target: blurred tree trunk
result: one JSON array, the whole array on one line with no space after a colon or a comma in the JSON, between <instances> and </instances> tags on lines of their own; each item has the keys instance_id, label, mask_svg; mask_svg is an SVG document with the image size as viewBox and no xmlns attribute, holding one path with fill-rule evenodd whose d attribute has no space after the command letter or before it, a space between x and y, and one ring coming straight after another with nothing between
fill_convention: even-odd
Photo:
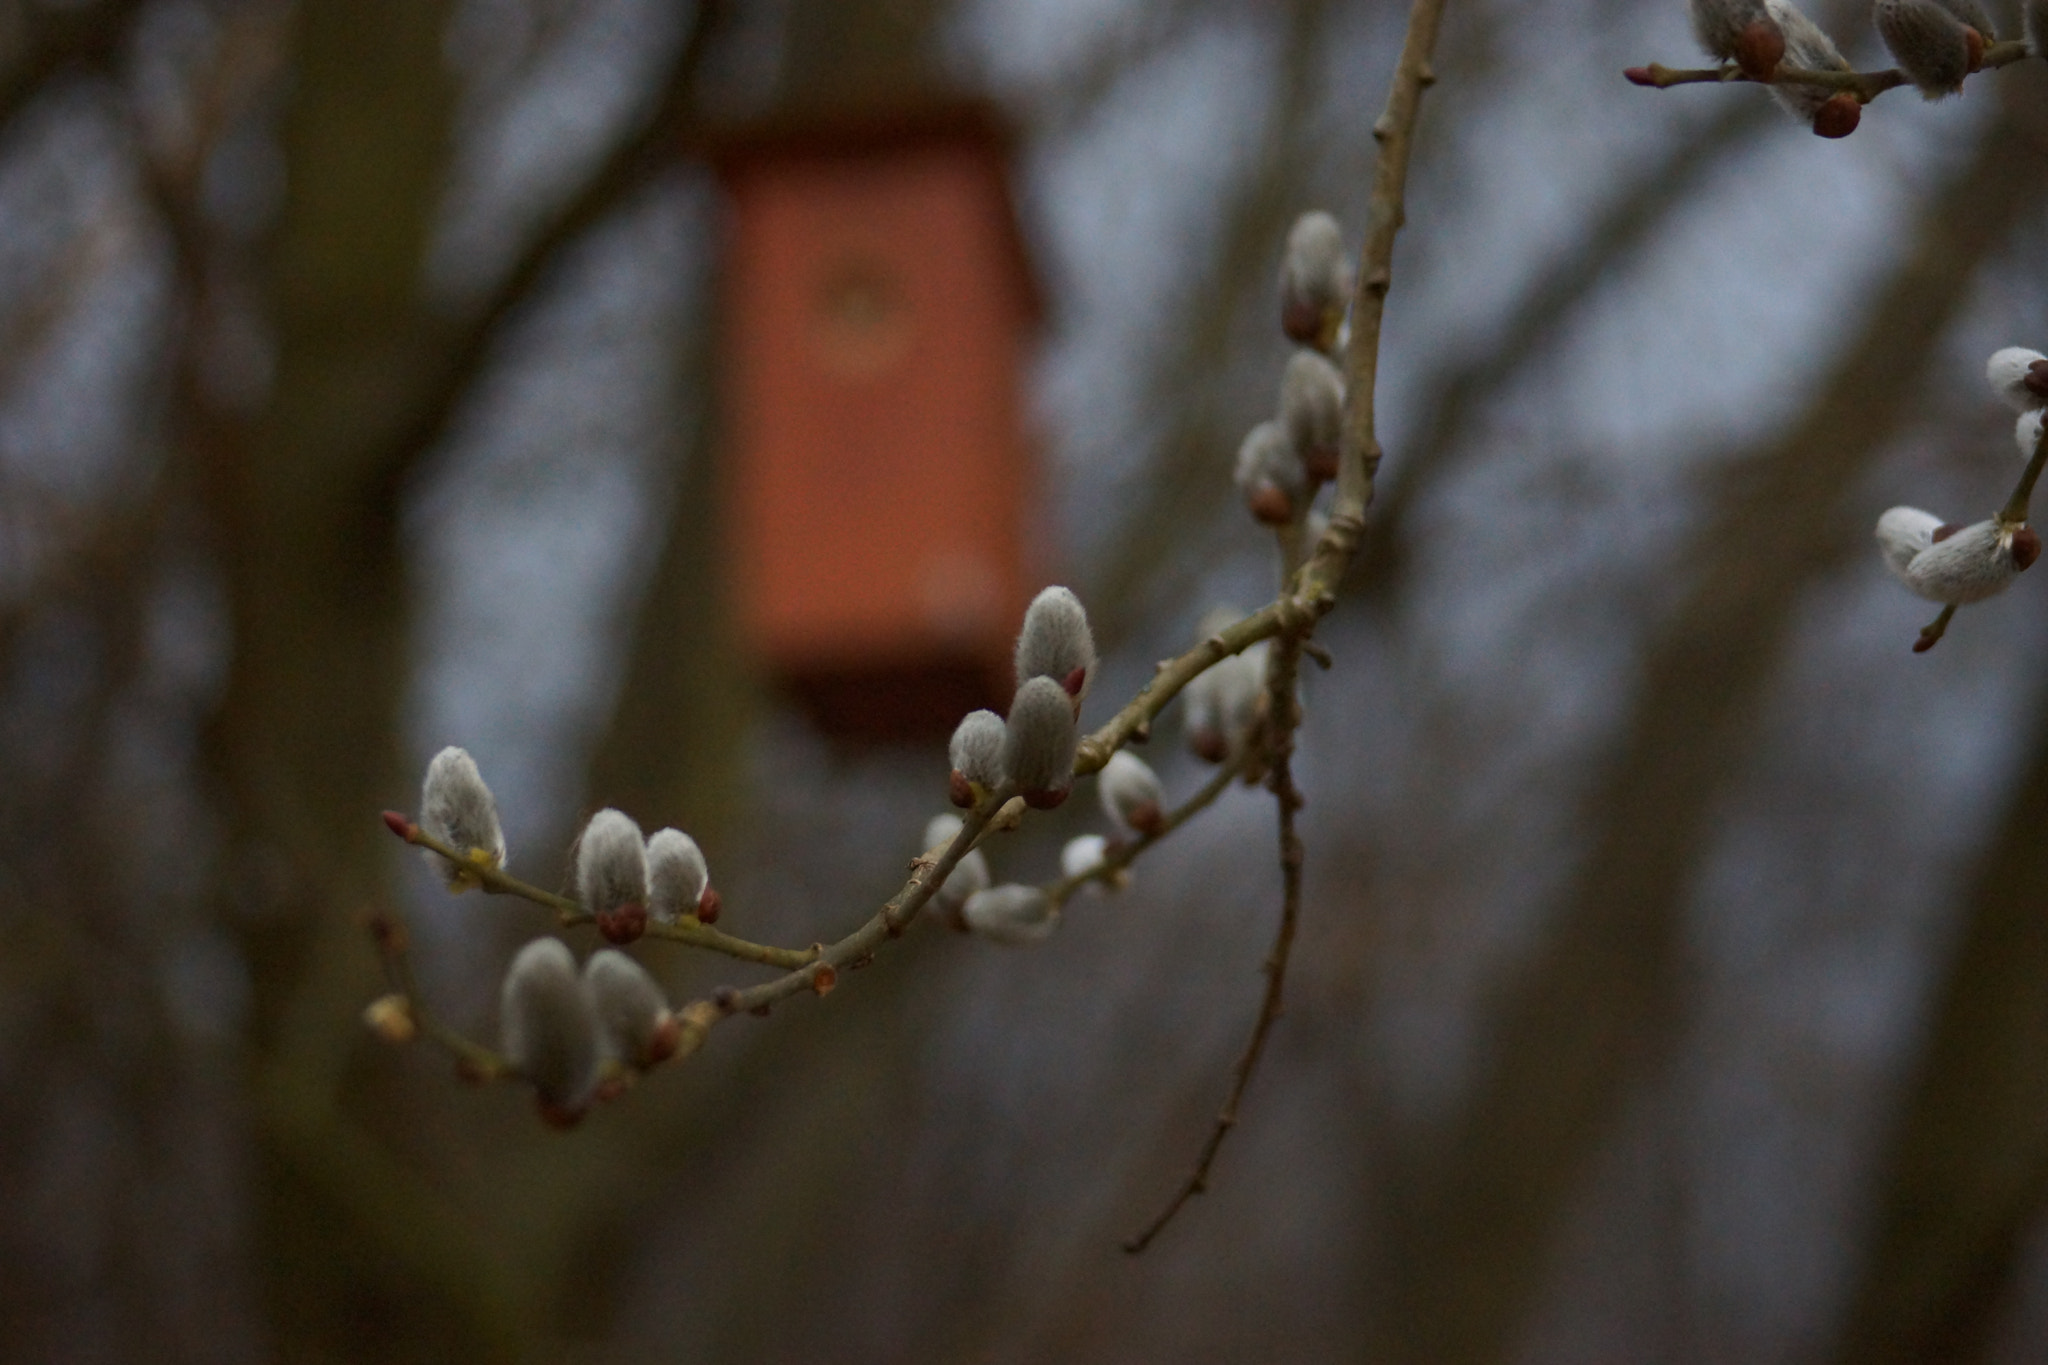
<instances>
[{"instance_id":1,"label":"blurred tree trunk","mask_svg":"<svg viewBox=\"0 0 2048 1365\"><path fill-rule=\"evenodd\" d=\"M1936 994L1927 1039L1915 1066L1878 1190L1875 1230L1834 1356L1842 1362L1964 1362L1984 1359L2015 1286L2025 1239L2048 1206L2048 705L2036 716L2034 750L1994 840L1977 865L1959 941Z\"/></svg>"},{"instance_id":2,"label":"blurred tree trunk","mask_svg":"<svg viewBox=\"0 0 2048 1365\"><path fill-rule=\"evenodd\" d=\"M1381 1270L1392 1292L1376 1359L1478 1364L1506 1359L1543 1281L1561 1219L1632 1088L1665 1061L1684 1021L1678 1008L1683 911L1711 837L1711 818L1741 769L1804 585L1840 560L1845 493L1896 426L1979 267L2002 246L2013 223L2040 209L2047 186L2033 171L2042 96L2024 81L2000 84L2006 114L1987 130L1969 161L1932 195L1911 247L1804 415L1770 449L1726 468L1712 509L1683 559L1692 586L1650 645L1632 714L1585 813L1593 844L1547 920L1544 942L1495 1002L1481 1035L1491 1047L1456 1122L1406 1151L1393 1169L1373 1171L1392 1221Z\"/></svg>"},{"instance_id":3,"label":"blurred tree trunk","mask_svg":"<svg viewBox=\"0 0 2048 1365\"><path fill-rule=\"evenodd\" d=\"M215 521L234 634L228 687L210 739L233 825L228 914L242 940L252 984L251 1104L259 1188L253 1202L277 1355L286 1360L508 1359L515 1323L484 1253L350 1112L347 1068L365 1040L356 1015L378 982L360 916L384 899L392 851L374 816L413 784L399 764L400 704L409 673L408 599L397 520L399 483L418 447L406 438L435 397L444 338L421 299L423 258L445 184L454 88L443 54L446 0L309 0L298 7L293 100L285 128L289 189L266 277L277 347L275 381L266 408L249 421L203 411L190 424Z\"/></svg>"}]
</instances>

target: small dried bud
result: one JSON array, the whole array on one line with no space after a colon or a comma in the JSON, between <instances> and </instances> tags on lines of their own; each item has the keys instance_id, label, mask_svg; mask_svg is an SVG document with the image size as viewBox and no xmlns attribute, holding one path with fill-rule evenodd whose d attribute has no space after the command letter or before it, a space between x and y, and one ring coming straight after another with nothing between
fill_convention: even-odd
<instances>
[{"instance_id":1,"label":"small dried bud","mask_svg":"<svg viewBox=\"0 0 2048 1365\"><path fill-rule=\"evenodd\" d=\"M1070 840L1063 846L1059 861L1063 876L1074 877L1088 873L1102 864L1107 850L1107 841L1104 836L1091 834L1080 836Z\"/></svg>"},{"instance_id":2,"label":"small dried bud","mask_svg":"<svg viewBox=\"0 0 2048 1365\"><path fill-rule=\"evenodd\" d=\"M1139 835L1155 835L1163 826L1164 794L1159 778L1149 765L1128 751L1120 750L1110 757L1098 776L1098 791L1105 814L1119 829Z\"/></svg>"},{"instance_id":3,"label":"small dried bud","mask_svg":"<svg viewBox=\"0 0 2048 1365\"><path fill-rule=\"evenodd\" d=\"M1763 0L1691 0L1690 11L1695 34L1706 53L1722 61L1734 61L1750 78L1767 81L1784 54L1785 38Z\"/></svg>"},{"instance_id":4,"label":"small dried bud","mask_svg":"<svg viewBox=\"0 0 2048 1365\"><path fill-rule=\"evenodd\" d=\"M933 894L933 902L949 914L956 914L971 895L988 887L992 880L987 860L978 847L964 855ZM927 852L941 851L957 837L963 826L962 818L951 814L940 814L929 821L924 832L924 846Z\"/></svg>"},{"instance_id":5,"label":"small dried bud","mask_svg":"<svg viewBox=\"0 0 2048 1365\"><path fill-rule=\"evenodd\" d=\"M588 1108L596 1090L600 1064L600 1026L592 999L567 947L557 939L545 938L528 943L515 957L501 989L501 1046L504 1054L519 1074L534 1085L542 1117L559 1128L573 1125Z\"/></svg>"},{"instance_id":6,"label":"small dried bud","mask_svg":"<svg viewBox=\"0 0 2048 1365\"><path fill-rule=\"evenodd\" d=\"M1016 678L1020 687L1033 677L1051 677L1065 690L1076 713L1091 684L1096 665L1096 652L1085 610L1075 594L1063 587L1049 587L1040 592L1028 607L1015 649Z\"/></svg>"},{"instance_id":7,"label":"small dried bud","mask_svg":"<svg viewBox=\"0 0 2048 1365\"><path fill-rule=\"evenodd\" d=\"M1862 104L1854 94L1844 91L1829 97L1814 111L1812 126L1815 134L1824 138L1839 139L1851 135L1860 124Z\"/></svg>"},{"instance_id":8,"label":"small dried bud","mask_svg":"<svg viewBox=\"0 0 2048 1365\"><path fill-rule=\"evenodd\" d=\"M1925 598L1948 605L1963 605L1984 600L2005 590L2039 554L2039 538L2029 528L1985 520L1952 530L1938 523L1931 514L1908 508L1893 508L1879 522L1879 538L1888 565L1912 591ZM1924 532L1927 543L1908 558L1902 570L1897 567L1899 555Z\"/></svg>"},{"instance_id":9,"label":"small dried bud","mask_svg":"<svg viewBox=\"0 0 2048 1365\"><path fill-rule=\"evenodd\" d=\"M1070 787L1078 738L1073 707L1064 687L1050 678L1041 676L1029 679L1016 690L1007 724L1002 765L1029 806L1047 810L1063 802Z\"/></svg>"},{"instance_id":10,"label":"small dried bud","mask_svg":"<svg viewBox=\"0 0 2048 1365\"><path fill-rule=\"evenodd\" d=\"M1327 482L1337 476L1345 388L1339 370L1329 359L1316 351L1300 350L1290 358L1283 375L1280 399L1280 420L1311 483Z\"/></svg>"},{"instance_id":11,"label":"small dried bud","mask_svg":"<svg viewBox=\"0 0 2048 1365\"><path fill-rule=\"evenodd\" d=\"M2021 413L2015 425L2015 440L2022 459L2032 460L2042 436L2045 413L2041 410Z\"/></svg>"},{"instance_id":12,"label":"small dried bud","mask_svg":"<svg viewBox=\"0 0 2048 1365\"><path fill-rule=\"evenodd\" d=\"M1926 98L1933 99L1958 92L1972 68L1970 34L1977 31L1935 0L1877 0L1874 13L1876 26L1894 60ZM1978 33L1976 51L1981 62L1982 35Z\"/></svg>"},{"instance_id":13,"label":"small dried bud","mask_svg":"<svg viewBox=\"0 0 2048 1365\"><path fill-rule=\"evenodd\" d=\"M417 1023L409 1000L404 995L393 993L376 998L364 1011L363 1018L366 1025L375 1036L386 1043L403 1044L412 1041L417 1033Z\"/></svg>"},{"instance_id":14,"label":"small dried bud","mask_svg":"<svg viewBox=\"0 0 2048 1365\"><path fill-rule=\"evenodd\" d=\"M578 842L575 855L575 879L581 901L603 935L613 944L625 944L637 939L644 930L647 915L648 869L646 849L638 824L619 810L606 808L592 817Z\"/></svg>"},{"instance_id":15,"label":"small dried bud","mask_svg":"<svg viewBox=\"0 0 2048 1365\"><path fill-rule=\"evenodd\" d=\"M1826 34L1788 0L1767 0L1768 15L1778 24L1785 41L1784 62L1792 66L1815 71L1848 72L1854 70ZM1826 88L1796 83L1783 83L1771 85L1772 94L1787 111L1810 123L1833 96Z\"/></svg>"},{"instance_id":16,"label":"small dried bud","mask_svg":"<svg viewBox=\"0 0 2048 1365\"><path fill-rule=\"evenodd\" d=\"M2035 350L2016 346L2000 349L1989 358L1986 368L1987 379L1994 393L2011 408L2022 413L2036 411L2048 405L2048 357Z\"/></svg>"},{"instance_id":17,"label":"small dried bud","mask_svg":"<svg viewBox=\"0 0 2048 1365\"><path fill-rule=\"evenodd\" d=\"M438 752L429 764L422 789L421 826L424 831L468 856L472 862L495 868L505 865L507 850L493 796L468 752L452 745ZM429 851L428 862L445 877L451 890L461 891L478 884L474 865L457 863Z\"/></svg>"},{"instance_id":18,"label":"small dried bud","mask_svg":"<svg viewBox=\"0 0 2048 1365\"><path fill-rule=\"evenodd\" d=\"M586 962L583 974L609 1055L642 1071L673 1055L679 1036L679 1027L658 984L639 964L622 952L608 948L597 951Z\"/></svg>"},{"instance_id":19,"label":"small dried bud","mask_svg":"<svg viewBox=\"0 0 2048 1365\"><path fill-rule=\"evenodd\" d=\"M1287 336L1298 343L1328 351L1335 343L1353 287L1353 275L1337 220L1325 211L1311 211L1300 216L1290 229L1282 261L1279 280L1282 328Z\"/></svg>"},{"instance_id":20,"label":"small dried bud","mask_svg":"<svg viewBox=\"0 0 2048 1365\"><path fill-rule=\"evenodd\" d=\"M970 930L996 942L1012 946L1026 946L1044 941L1057 927L1059 915L1041 889L1016 884L1007 884L978 892L967 900L961 913Z\"/></svg>"},{"instance_id":21,"label":"small dried bud","mask_svg":"<svg viewBox=\"0 0 2048 1365\"><path fill-rule=\"evenodd\" d=\"M1268 525L1286 525L1307 505L1308 483L1306 470L1283 426L1275 419L1257 424L1242 441L1238 454L1235 475L1236 486L1256 520Z\"/></svg>"},{"instance_id":22,"label":"small dried bud","mask_svg":"<svg viewBox=\"0 0 2048 1365\"><path fill-rule=\"evenodd\" d=\"M978 710L968 714L957 726L950 743L949 754L953 770L973 786L988 789L1000 785L1003 779L1002 755L1006 732L1003 718L988 710ZM973 804L971 791L969 801L960 802L955 792L955 804L968 805Z\"/></svg>"},{"instance_id":23,"label":"small dried bud","mask_svg":"<svg viewBox=\"0 0 2048 1365\"><path fill-rule=\"evenodd\" d=\"M700 848L690 836L674 828L664 828L648 839L646 847L648 893L647 909L652 918L663 923L673 923L683 914L700 914L701 903L709 889L708 865Z\"/></svg>"}]
</instances>

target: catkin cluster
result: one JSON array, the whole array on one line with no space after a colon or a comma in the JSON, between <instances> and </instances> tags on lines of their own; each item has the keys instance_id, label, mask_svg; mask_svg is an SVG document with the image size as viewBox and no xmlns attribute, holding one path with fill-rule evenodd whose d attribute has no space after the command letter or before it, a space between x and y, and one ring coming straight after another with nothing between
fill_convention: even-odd
<instances>
[{"instance_id":1,"label":"catkin cluster","mask_svg":"<svg viewBox=\"0 0 2048 1365\"><path fill-rule=\"evenodd\" d=\"M500 1069L533 1085L540 1113L551 1123L565 1127L578 1122L594 1100L616 1094L635 1075L673 1055L678 1037L677 1020L652 977L617 947L598 950L579 969L567 945L545 937L527 944L512 961L500 990ZM593 814L575 841L572 875L581 909L609 943L623 946L643 937L649 924L713 923L721 904L701 848L684 832L666 828L646 839L634 819L613 808ZM435 755L424 778L417 827L394 813L385 817L396 833L424 845L428 861L455 892L469 890L506 866L507 849L494 797L469 753L452 745ZM410 1038L416 1027L414 1002L399 995L375 1001L366 1017L375 1031L394 1042Z\"/></svg>"},{"instance_id":2,"label":"catkin cluster","mask_svg":"<svg viewBox=\"0 0 2048 1365\"><path fill-rule=\"evenodd\" d=\"M1769 84L1779 103L1823 137L1844 138L1859 126L1863 104L1890 87L1910 83L1930 101L1959 93L1968 77L1990 65L2003 65L2026 55L2048 55L2048 0L2024 0L2021 27L2025 38L2010 34L2002 49L1992 16L1980 0L1875 0L1871 13L1874 26L1897 66L1896 72L1856 73L1829 37L1788 0L1688 0L1693 29L1702 49L1724 65L1720 79L1740 77ZM1671 72L1655 66L1629 68L1624 74L1636 84L1659 86L1711 78L1712 73Z\"/></svg>"},{"instance_id":3,"label":"catkin cluster","mask_svg":"<svg viewBox=\"0 0 2048 1365\"><path fill-rule=\"evenodd\" d=\"M2029 468L2012 503L1993 517L1968 524L1952 523L1917 507L1899 506L1885 511L1876 525L1876 535L1885 564L1912 592L1950 608L1982 601L2003 592L2041 554L2041 538L2026 522L2026 501L2044 454L2043 419L2048 407L2048 357L2024 347L2007 347L1993 354L1987 364L1987 379L1994 394L2018 412L2014 439ZM1922 652L1940 637L1932 627L1914 647Z\"/></svg>"}]
</instances>

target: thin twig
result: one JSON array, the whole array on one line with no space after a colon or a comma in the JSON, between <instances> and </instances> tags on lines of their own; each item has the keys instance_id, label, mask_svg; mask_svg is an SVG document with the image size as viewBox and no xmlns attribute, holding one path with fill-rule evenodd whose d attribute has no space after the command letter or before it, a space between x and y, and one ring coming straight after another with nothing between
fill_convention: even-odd
<instances>
[{"instance_id":1,"label":"thin twig","mask_svg":"<svg viewBox=\"0 0 2048 1365\"><path fill-rule=\"evenodd\" d=\"M1283 887L1281 913L1263 969L1267 981L1254 1027L1232 1072L1231 1086L1189 1173L1170 1200L1141 1233L1122 1244L1127 1254L1141 1254L1193 1196L1206 1191L1210 1171L1227 1135L1236 1124L1241 1103L1272 1030L1281 1015L1285 977L1300 914L1304 848L1296 830L1295 816L1303 801L1291 775L1291 761L1300 714L1296 693L1301 637L1283 634L1271 656L1266 754L1270 767L1268 786L1274 795L1278 814L1278 840Z\"/></svg>"},{"instance_id":2,"label":"thin twig","mask_svg":"<svg viewBox=\"0 0 2048 1365\"><path fill-rule=\"evenodd\" d=\"M1692 84L1749 83L1772 85L1803 85L1854 93L1860 103L1867 104L1886 91L1911 83L1909 76L1895 67L1869 72L1812 70L1780 64L1770 77L1759 80L1733 65L1711 68L1671 68L1653 63L1625 71L1625 75L1633 84L1660 89ZM2017 62L2028 55L2027 43L2015 40L1995 43L1986 48L1978 71L1989 71Z\"/></svg>"},{"instance_id":3,"label":"thin twig","mask_svg":"<svg viewBox=\"0 0 2048 1365\"><path fill-rule=\"evenodd\" d=\"M1237 755L1225 762L1209 780L1181 805L1165 815L1151 831L1134 840L1110 844L1098 864L1045 885L1042 889L1053 907L1060 908L1083 886L1093 882L1107 883L1149 849L1169 836L1195 815L1213 803L1259 756L1258 739L1254 736L1248 739Z\"/></svg>"},{"instance_id":4,"label":"thin twig","mask_svg":"<svg viewBox=\"0 0 2048 1365\"><path fill-rule=\"evenodd\" d=\"M695 1000L677 1012L681 1027L674 1060L680 1061L695 1053L716 1023L737 1013L765 1013L776 1003L806 991L822 995L834 987L840 969L861 965L885 942L901 935L962 859L993 829L1014 827L1022 804L1012 783L1006 782L965 816L961 829L936 861L922 855L912 863L912 876L900 892L853 932L831 944L814 948L815 960L776 979L745 990L721 989L708 999Z\"/></svg>"},{"instance_id":5,"label":"thin twig","mask_svg":"<svg viewBox=\"0 0 2048 1365\"><path fill-rule=\"evenodd\" d=\"M406 1010L421 1033L454 1055L465 1078L481 1081L492 1080L515 1074L516 1068L501 1054L464 1036L443 1023L426 1007L410 964L408 936L403 926L392 916L379 912L372 915L369 926L387 977L393 991L404 1001Z\"/></svg>"}]
</instances>

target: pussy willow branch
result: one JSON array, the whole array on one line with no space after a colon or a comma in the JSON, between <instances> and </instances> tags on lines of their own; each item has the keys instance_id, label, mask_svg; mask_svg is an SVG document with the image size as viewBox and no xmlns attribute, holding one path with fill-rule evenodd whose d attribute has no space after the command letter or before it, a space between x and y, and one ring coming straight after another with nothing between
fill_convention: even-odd
<instances>
[{"instance_id":1,"label":"pussy willow branch","mask_svg":"<svg viewBox=\"0 0 2048 1365\"><path fill-rule=\"evenodd\" d=\"M1164 816L1154 831L1130 841L1108 845L1101 861L1084 871L1058 879L1041 888L1054 908L1063 907L1076 891L1091 882L1107 882L1149 849L1165 839L1195 815L1210 805L1261 756L1259 737L1253 736L1200 788L1182 804Z\"/></svg>"},{"instance_id":2,"label":"pussy willow branch","mask_svg":"<svg viewBox=\"0 0 2048 1365\"><path fill-rule=\"evenodd\" d=\"M2029 517L2031 495L2048 460L2048 422L2044 422L2043 429L2028 463L2008 500L1994 517L2001 530L2012 531L2025 525ZM1942 639L1958 608L1954 604L1946 605L1937 618L1922 629L1913 647L1914 653L1925 653Z\"/></svg>"},{"instance_id":3,"label":"pussy willow branch","mask_svg":"<svg viewBox=\"0 0 2048 1365\"><path fill-rule=\"evenodd\" d=\"M592 916L574 899L548 892L487 864L478 863L395 812L385 815L386 825L407 842L434 851L475 878L486 893L514 895L556 911L558 923L566 927L592 922ZM815 961L818 949L789 949L760 944L728 934L687 917L674 923L650 921L645 930L646 936L666 939L743 960L785 969L801 968Z\"/></svg>"},{"instance_id":4,"label":"pussy willow branch","mask_svg":"<svg viewBox=\"0 0 2048 1365\"><path fill-rule=\"evenodd\" d=\"M1142 1253L1193 1196L1204 1191L1219 1148L1236 1123L1241 1101L1281 1010L1287 965L1300 914L1303 849L1294 820L1302 800L1290 774L1295 734L1299 722L1298 673L1301 650L1316 621L1335 604L1335 590L1358 544L1380 456L1373 423L1378 350L1394 245L1405 215L1405 181L1422 91L1434 80L1429 63L1441 14L1441 0L1416 0L1386 107L1372 129L1380 147L1344 364L1346 397L1337 493L1329 528L1307 565L1295 573L1293 547L1283 540L1283 561L1289 581L1273 607L1276 642L1268 666L1268 727L1269 785L1276 799L1283 894L1281 915L1265 965L1266 987L1254 1028L1234 1069L1231 1087L1188 1177L1150 1225L1123 1245L1128 1254Z\"/></svg>"},{"instance_id":5,"label":"pussy willow branch","mask_svg":"<svg viewBox=\"0 0 2048 1365\"><path fill-rule=\"evenodd\" d=\"M1865 105L1886 91L1910 83L1910 78L1897 68L1868 72L1821 71L1780 65L1768 79L1758 81L1735 66L1678 69L1651 62L1648 66L1629 69L1625 74L1635 84L1661 89L1680 85L1718 83L1797 84L1851 92ZM2028 44L2015 40L1995 43L1986 48L1978 71L1988 71L2012 64L2028 56Z\"/></svg>"}]
</instances>

